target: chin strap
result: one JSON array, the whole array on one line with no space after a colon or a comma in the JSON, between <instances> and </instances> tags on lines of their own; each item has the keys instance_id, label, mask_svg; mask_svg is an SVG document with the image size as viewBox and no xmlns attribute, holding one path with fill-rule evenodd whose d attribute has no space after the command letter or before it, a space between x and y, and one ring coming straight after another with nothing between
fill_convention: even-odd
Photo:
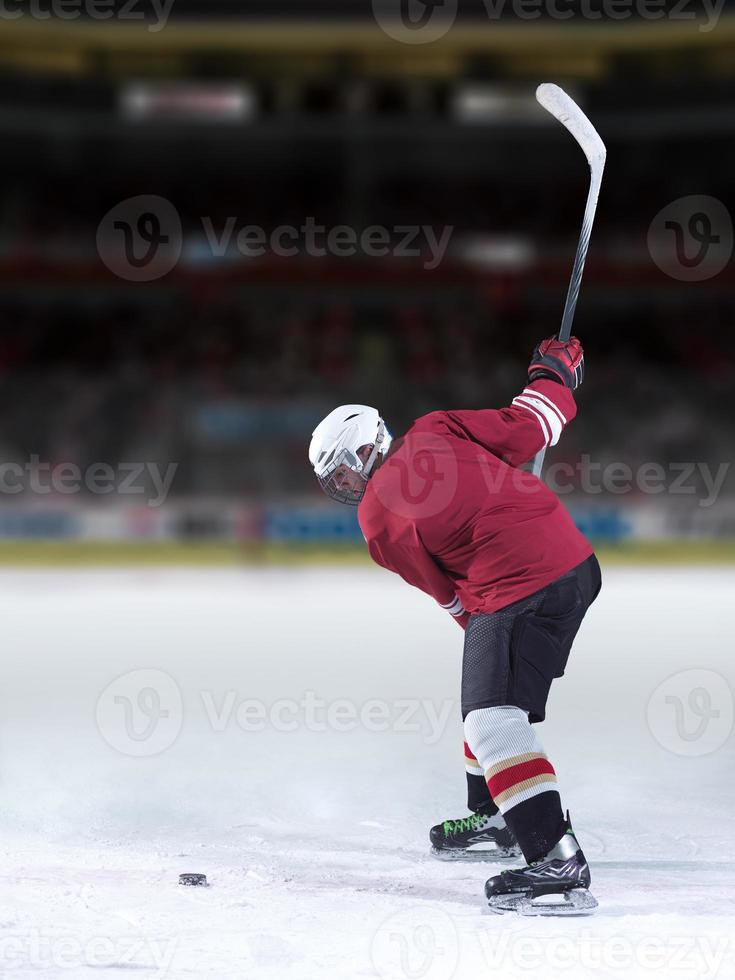
<instances>
[{"instance_id":1,"label":"chin strap","mask_svg":"<svg viewBox=\"0 0 735 980\"><path fill-rule=\"evenodd\" d=\"M371 472L380 449L381 445L385 439L385 422L381 419L379 424L373 449L362 469L361 475L368 479Z\"/></svg>"}]
</instances>

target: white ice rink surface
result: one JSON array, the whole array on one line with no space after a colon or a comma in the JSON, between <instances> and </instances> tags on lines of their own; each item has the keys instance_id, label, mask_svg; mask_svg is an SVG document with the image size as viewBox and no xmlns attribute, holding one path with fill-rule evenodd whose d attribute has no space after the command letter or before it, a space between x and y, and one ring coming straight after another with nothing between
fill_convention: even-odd
<instances>
[{"instance_id":1,"label":"white ice rink surface","mask_svg":"<svg viewBox=\"0 0 735 980\"><path fill-rule=\"evenodd\" d=\"M559 920L485 914L482 885L497 864L441 864L427 854L430 824L465 813L458 696L462 633L432 602L385 572L365 570L172 571L1 572L2 682L0 686L0 976L11 978L216 978L448 980L459 978L735 978L735 742L732 723L734 570L730 569L611 569L575 646L566 677L556 682L540 733L591 866L599 909L593 917ZM207 873L210 889L186 889L176 883L183 871Z\"/></svg>"}]
</instances>

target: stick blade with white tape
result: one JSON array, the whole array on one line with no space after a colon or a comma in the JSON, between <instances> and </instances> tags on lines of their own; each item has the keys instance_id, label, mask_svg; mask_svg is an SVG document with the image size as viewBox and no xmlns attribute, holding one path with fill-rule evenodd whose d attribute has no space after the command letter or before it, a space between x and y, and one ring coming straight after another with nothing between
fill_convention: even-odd
<instances>
[{"instance_id":1,"label":"stick blade with white tape","mask_svg":"<svg viewBox=\"0 0 735 980\"><path fill-rule=\"evenodd\" d=\"M569 131L583 150L591 168L604 164L607 152L605 145L593 125L583 111L561 87L552 83L542 83L537 87L536 96L537 102Z\"/></svg>"}]
</instances>

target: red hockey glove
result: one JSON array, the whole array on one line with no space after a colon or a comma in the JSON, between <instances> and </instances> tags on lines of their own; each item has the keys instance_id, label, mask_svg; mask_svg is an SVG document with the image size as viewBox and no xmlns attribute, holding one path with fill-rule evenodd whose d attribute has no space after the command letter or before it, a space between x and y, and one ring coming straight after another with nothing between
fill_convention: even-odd
<instances>
[{"instance_id":1,"label":"red hockey glove","mask_svg":"<svg viewBox=\"0 0 735 980\"><path fill-rule=\"evenodd\" d=\"M573 390L579 387L584 378L584 353L581 344L577 338L573 337L568 341L564 342L554 337L542 341L536 348L532 357L528 372L530 381L546 378L563 384Z\"/></svg>"}]
</instances>

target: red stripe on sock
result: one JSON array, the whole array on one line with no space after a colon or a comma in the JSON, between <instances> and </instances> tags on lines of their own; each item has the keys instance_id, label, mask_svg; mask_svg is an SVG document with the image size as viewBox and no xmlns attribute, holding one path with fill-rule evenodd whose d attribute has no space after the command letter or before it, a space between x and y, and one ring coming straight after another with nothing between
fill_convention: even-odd
<instances>
[{"instance_id":1,"label":"red stripe on sock","mask_svg":"<svg viewBox=\"0 0 735 980\"><path fill-rule=\"evenodd\" d=\"M464 745L464 753L467 758L476 762L478 761L475 756L470 749L467 742L465 740ZM478 765L479 767L479 762Z\"/></svg>"},{"instance_id":2,"label":"red stripe on sock","mask_svg":"<svg viewBox=\"0 0 735 980\"><path fill-rule=\"evenodd\" d=\"M555 770L547 758L539 758L514 765L502 770L487 781L490 792L493 797L521 782L536 776L547 774L555 775Z\"/></svg>"}]
</instances>

